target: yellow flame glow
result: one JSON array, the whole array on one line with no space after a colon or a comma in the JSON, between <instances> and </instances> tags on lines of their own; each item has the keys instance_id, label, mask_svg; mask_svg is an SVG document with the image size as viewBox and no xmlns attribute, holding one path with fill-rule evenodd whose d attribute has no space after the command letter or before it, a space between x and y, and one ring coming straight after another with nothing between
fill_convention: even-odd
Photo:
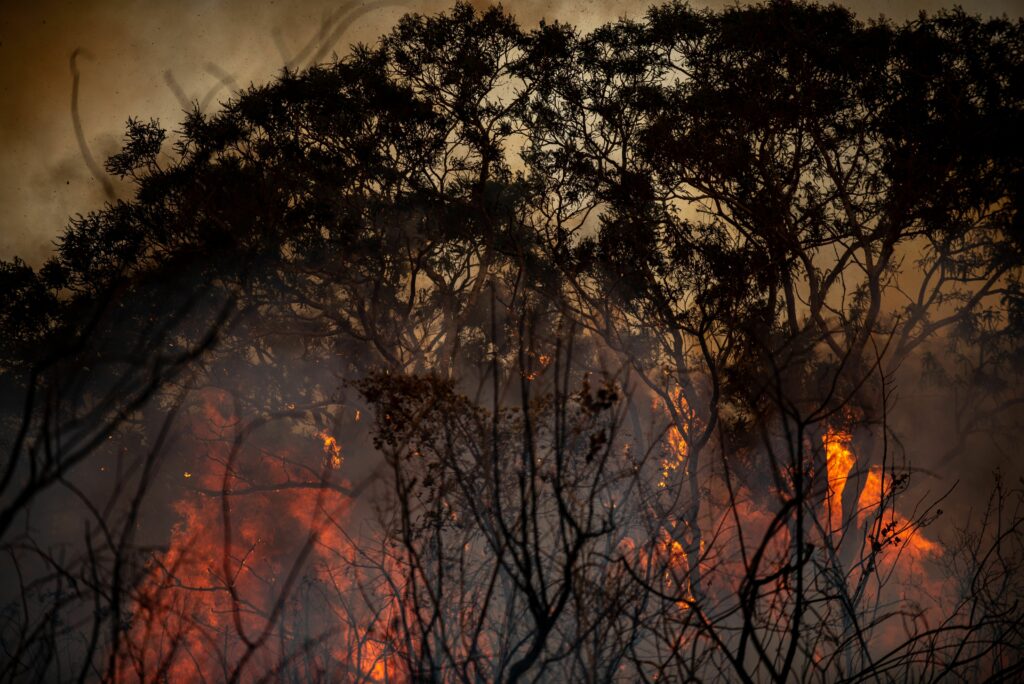
<instances>
[{"instance_id":1,"label":"yellow flame glow","mask_svg":"<svg viewBox=\"0 0 1024 684\"><path fill-rule=\"evenodd\" d=\"M661 488L665 488L672 473L685 464L688 451L687 444L677 426L673 424L668 429L667 436L669 451L669 456L661 460L661 472L662 478L657 485ZM680 388L676 388L671 395L672 401L676 406L680 415L693 419L692 412Z\"/></svg>"},{"instance_id":2,"label":"yellow flame glow","mask_svg":"<svg viewBox=\"0 0 1024 684\"><path fill-rule=\"evenodd\" d=\"M329 464L331 468L335 470L340 469L343 462L342 450L341 446L334 437L325 431L320 431L319 436L323 443L323 448Z\"/></svg>"},{"instance_id":3,"label":"yellow flame glow","mask_svg":"<svg viewBox=\"0 0 1024 684\"><path fill-rule=\"evenodd\" d=\"M856 457L850 448L852 437L850 432L830 427L822 439L826 454L828 486L828 493L827 502L831 527L835 530L842 527L842 496L845 489L850 472L855 464Z\"/></svg>"}]
</instances>

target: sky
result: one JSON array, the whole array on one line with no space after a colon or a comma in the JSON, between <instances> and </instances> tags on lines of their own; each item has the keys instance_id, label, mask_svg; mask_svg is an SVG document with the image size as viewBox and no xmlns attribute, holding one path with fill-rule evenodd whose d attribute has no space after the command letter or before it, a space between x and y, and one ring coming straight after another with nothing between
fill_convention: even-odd
<instances>
[{"instance_id":1,"label":"sky","mask_svg":"<svg viewBox=\"0 0 1024 684\"><path fill-rule=\"evenodd\" d=\"M79 74L78 106L82 137L97 164L118 150L127 117L156 118L172 131L180 120L184 100L207 100L209 110L231 95L232 89L270 80L285 62L293 58L308 44L343 55L352 43L374 41L408 11L433 13L450 7L454 0L262 0L0 0L0 208L0 258L19 256L34 265L42 264L70 216L100 208L106 197L103 185L95 179L80 149L71 113L73 82L71 56L77 51L75 66ZM542 18L570 22L585 30L619 17L641 17L651 3L626 0L513 0L504 4L527 29ZM953 3L913 0L848 0L843 3L864 19L883 15L901 21ZM961 0L966 11L984 16L1023 16L1024 0ZM349 17L348 28L334 40L317 40L325 21L340 12ZM115 195L128 198L131 188L115 183ZM693 6L721 6L727 3L694 2Z\"/></svg>"}]
</instances>

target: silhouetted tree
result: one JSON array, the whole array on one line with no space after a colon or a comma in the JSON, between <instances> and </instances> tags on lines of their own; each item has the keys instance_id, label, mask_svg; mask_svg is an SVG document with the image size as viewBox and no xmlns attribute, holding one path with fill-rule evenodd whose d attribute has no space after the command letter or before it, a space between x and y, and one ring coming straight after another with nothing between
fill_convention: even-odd
<instances>
[{"instance_id":1,"label":"silhouetted tree","mask_svg":"<svg viewBox=\"0 0 1024 684\"><path fill-rule=\"evenodd\" d=\"M925 561L940 546L921 532L939 518L938 496L909 506L912 446L894 423L895 391L911 364L956 392L954 457L984 433L1005 444L1020 413L1022 24L947 11L903 24L858 21L844 8L781 1L711 12L672 2L584 34L562 23L524 30L502 9L405 17L377 43L238 93L217 112L191 111L171 137L156 121L129 120L124 147L105 168L135 185L135 197L71 220L51 259L37 271L18 259L0 264L0 419L6 456L0 475L0 546L5 556L0 679L165 680L202 674L220 679L500 681L557 677L590 681L977 678L1020 670L1020 607L997 602L1019 594L1020 494L1000 481L988 509L944 551L952 579L940 583ZM898 591L908 572L931 594L927 607Z\"/></svg>"}]
</instances>

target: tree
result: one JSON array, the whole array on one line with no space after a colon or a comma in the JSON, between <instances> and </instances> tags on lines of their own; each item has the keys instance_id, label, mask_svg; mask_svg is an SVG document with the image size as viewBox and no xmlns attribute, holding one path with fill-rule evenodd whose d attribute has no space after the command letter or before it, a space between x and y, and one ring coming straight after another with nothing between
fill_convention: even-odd
<instances>
[{"instance_id":1,"label":"tree","mask_svg":"<svg viewBox=\"0 0 1024 684\"><path fill-rule=\"evenodd\" d=\"M163 680L213 672L222 680L572 680L974 678L1020 668L1019 610L996 606L996 596L1016 596L1021 514L1000 482L988 512L941 545L943 494L918 497L913 462L920 440L899 421L896 391L917 367L959 392L957 451L1009 440L1017 417L1022 263L1020 219L1021 24L945 12L903 24L860 22L840 7L774 2L710 12L671 2L584 35L560 23L525 31L501 9L406 17L376 44L239 93L218 112L189 111L168 152L160 124L130 119L124 149L106 168L136 184L135 197L72 220L51 260L37 272L18 260L0 266L0 361L6 458L0 482L0 538L13 588L3 598L3 678ZM941 579L929 559L942 553L953 577Z\"/></svg>"}]
</instances>

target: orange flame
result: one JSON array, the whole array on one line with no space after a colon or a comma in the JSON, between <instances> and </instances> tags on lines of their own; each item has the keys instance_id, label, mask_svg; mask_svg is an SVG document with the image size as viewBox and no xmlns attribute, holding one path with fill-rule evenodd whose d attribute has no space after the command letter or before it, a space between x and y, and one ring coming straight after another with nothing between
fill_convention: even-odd
<instances>
[{"instance_id":1,"label":"orange flame","mask_svg":"<svg viewBox=\"0 0 1024 684\"><path fill-rule=\"evenodd\" d=\"M371 554L357 548L343 528L351 502L331 487L303 486L303 473L332 473L344 465L343 446L326 430L316 433L324 460L312 449L242 447L232 465L232 442L238 425L228 401L211 393L190 425L196 459L185 472L184 495L173 507L180 519L172 531L168 551L155 555L136 595L132 630L121 658L124 665L117 679L187 681L203 676L224 680L250 641L268 627L267 617L281 597L299 547L307 539L313 544L303 581L334 594L357 593L371 583L359 584L359 566ZM324 668L344 666L345 674L330 681L403 681L394 626L405 616L399 589L384 589L375 613L369 614L347 605L289 603L295 614L331 636L323 648ZM718 571L716 590L735 596L747 575L743 560L765 535L772 534L762 559L765 573L793 562L790 529L777 521L766 504L741 493L731 509L715 511L703 527L721 532L706 557L703 538L699 550L702 591L706 592L705 572ZM624 537L618 549L675 600L680 611L689 610L696 588L691 586L691 565L699 554L685 552L692 537L680 534L682 522L660 518L655 535L640 543ZM822 438L827 468L827 514L832 532L843 526L841 501L856 462L851 431L831 427ZM283 645L309 637L283 622L249 668L270 673L290 652ZM859 524L865 526L872 511L880 510L892 485L881 468L870 468L858 500ZM903 573L914 573L917 560L941 554L941 546L921 535L912 524L894 517L910 558ZM666 455L661 461L661 488L687 461L687 442L675 421L666 432ZM679 388L669 396L685 427L698 420ZM377 562L382 575L401 576L390 553L382 552ZM899 555L892 553L884 560L893 567ZM454 521L458 512L443 502Z\"/></svg>"},{"instance_id":2,"label":"orange flame","mask_svg":"<svg viewBox=\"0 0 1024 684\"><path fill-rule=\"evenodd\" d=\"M529 370L530 371L524 370L522 373L523 377L528 381L532 381L539 377L551 362L552 358L551 356L543 354L537 354L535 357L540 367Z\"/></svg>"},{"instance_id":3,"label":"orange flame","mask_svg":"<svg viewBox=\"0 0 1024 684\"><path fill-rule=\"evenodd\" d=\"M321 439L323 443L323 447L327 460L328 465L335 470L339 470L343 463L342 449L336 438L325 431L318 432L318 435Z\"/></svg>"},{"instance_id":4,"label":"orange flame","mask_svg":"<svg viewBox=\"0 0 1024 684\"><path fill-rule=\"evenodd\" d=\"M822 439L826 455L828 490L826 502L831 530L835 531L843 528L842 511L842 497L848 480L849 474L855 464L856 458L850 447L852 436L850 432L830 427Z\"/></svg>"},{"instance_id":5,"label":"orange flame","mask_svg":"<svg viewBox=\"0 0 1024 684\"><path fill-rule=\"evenodd\" d=\"M915 525L893 512L885 516L884 524L881 528L884 535L884 539L902 547L902 551L909 554L914 560L922 560L927 557L942 556L943 550L940 544L927 538ZM858 521L863 525L868 520L868 516L876 513L887 497L891 496L892 485L890 477L885 474L880 466L872 466L867 475L865 485L860 494L858 501ZM900 544L905 541L905 545Z\"/></svg>"},{"instance_id":6,"label":"orange flame","mask_svg":"<svg viewBox=\"0 0 1024 684\"><path fill-rule=\"evenodd\" d=\"M661 473L662 477L658 484L659 488L665 488L671 475L685 463L688 453L687 443L677 425L673 421L667 432L667 438L669 450L669 455L661 460ZM695 416L684 396L681 388L677 388L671 392L671 400L680 415L685 419L691 421L695 420Z\"/></svg>"},{"instance_id":7,"label":"orange flame","mask_svg":"<svg viewBox=\"0 0 1024 684\"><path fill-rule=\"evenodd\" d=\"M321 635L330 635L320 648L304 659L311 680L333 671L331 680L372 682L401 680L387 627L394 614L394 601L383 595L379 612L367 614L354 604L325 602L322 596L356 594L365 583L352 563L358 553L342 528L351 505L344 494L315 479L320 467L303 466L302 453L285 446L274 449L246 444L232 457L232 442L237 421L230 416L230 401L210 391L189 424L197 464L185 472L190 487L173 506L180 520L172 529L167 551L154 555L133 598L133 622L118 655L117 681L187 681L228 678L261 634L270 634L249 657L246 673L270 672ZM330 470L341 468L342 448L334 437L322 431L319 435ZM301 583L287 584L296 569L304 578ZM302 563L302 548L309 548L308 560Z\"/></svg>"}]
</instances>

